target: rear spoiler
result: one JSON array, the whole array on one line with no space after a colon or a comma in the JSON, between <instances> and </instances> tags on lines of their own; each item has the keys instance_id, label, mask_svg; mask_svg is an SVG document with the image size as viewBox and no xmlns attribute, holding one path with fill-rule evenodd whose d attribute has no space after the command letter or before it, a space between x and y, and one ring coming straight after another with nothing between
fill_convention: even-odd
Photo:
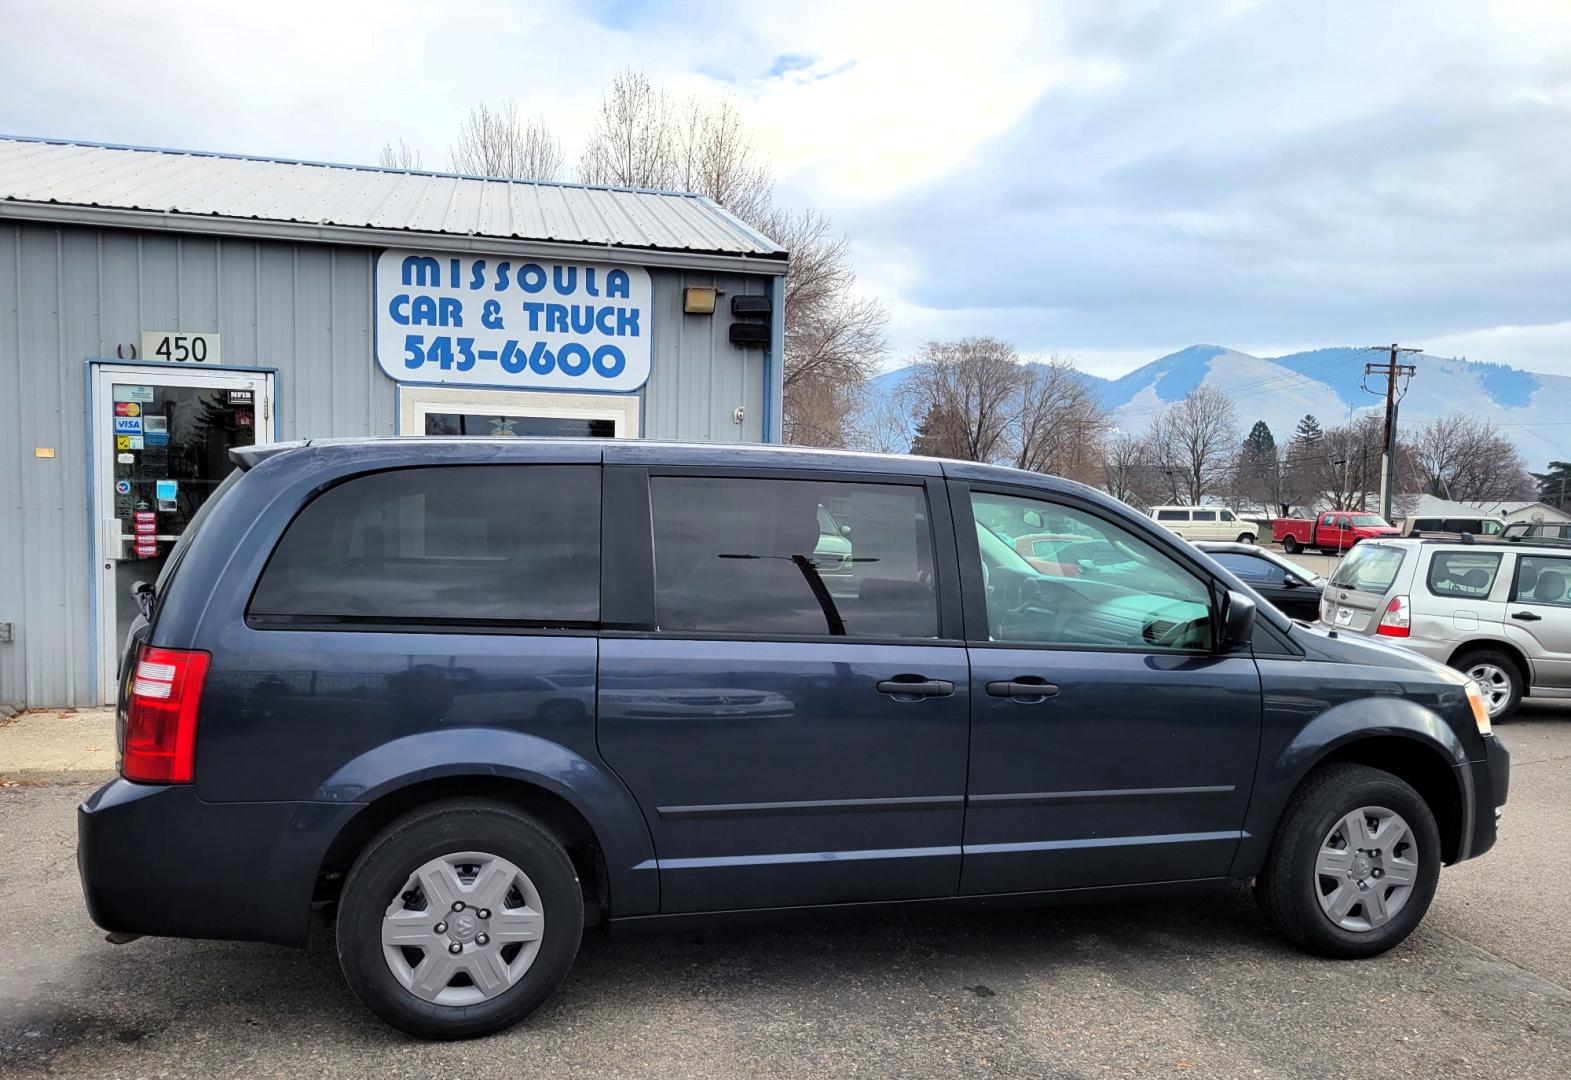
<instances>
[{"instance_id":1,"label":"rear spoiler","mask_svg":"<svg viewBox=\"0 0 1571 1080\"><path fill-rule=\"evenodd\" d=\"M256 465L276 455L308 446L310 440L296 440L294 441L230 448L229 455L242 471L248 471Z\"/></svg>"}]
</instances>

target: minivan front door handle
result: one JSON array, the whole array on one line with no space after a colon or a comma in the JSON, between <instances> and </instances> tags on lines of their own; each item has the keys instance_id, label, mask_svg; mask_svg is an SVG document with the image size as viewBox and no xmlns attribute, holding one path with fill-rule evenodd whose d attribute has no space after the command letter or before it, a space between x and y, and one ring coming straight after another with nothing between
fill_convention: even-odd
<instances>
[{"instance_id":1,"label":"minivan front door handle","mask_svg":"<svg viewBox=\"0 0 1571 1080\"><path fill-rule=\"evenodd\" d=\"M1006 681L991 681L986 684L986 692L989 696L1008 698L1025 702L1033 702L1057 696L1059 692L1059 686L1041 681L1010 680Z\"/></svg>"},{"instance_id":2,"label":"minivan front door handle","mask_svg":"<svg viewBox=\"0 0 1571 1080\"><path fill-rule=\"evenodd\" d=\"M1530 611L1519 612L1513 613L1511 617L1516 620L1527 622L1541 621L1543 617Z\"/></svg>"},{"instance_id":3,"label":"minivan front door handle","mask_svg":"<svg viewBox=\"0 0 1571 1080\"><path fill-rule=\"evenodd\" d=\"M926 679L919 676L903 675L877 682L875 687L878 692L898 698L940 697L953 695L956 685L949 680Z\"/></svg>"}]
</instances>

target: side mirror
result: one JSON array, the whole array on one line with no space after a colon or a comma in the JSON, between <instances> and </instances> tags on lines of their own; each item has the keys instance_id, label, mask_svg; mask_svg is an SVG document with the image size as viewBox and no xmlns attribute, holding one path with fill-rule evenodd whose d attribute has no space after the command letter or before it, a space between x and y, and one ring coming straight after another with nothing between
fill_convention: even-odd
<instances>
[{"instance_id":1,"label":"side mirror","mask_svg":"<svg viewBox=\"0 0 1571 1080\"><path fill-rule=\"evenodd\" d=\"M1285 575L1281 586L1288 589L1294 589L1306 586L1308 583L1290 574Z\"/></svg>"},{"instance_id":2,"label":"side mirror","mask_svg":"<svg viewBox=\"0 0 1571 1080\"><path fill-rule=\"evenodd\" d=\"M842 536L849 537L851 534L851 526L848 524L842 524L839 529Z\"/></svg>"},{"instance_id":3,"label":"side mirror","mask_svg":"<svg viewBox=\"0 0 1571 1080\"><path fill-rule=\"evenodd\" d=\"M1227 648L1246 646L1252 642L1252 636L1256 613L1256 604L1250 597L1235 591L1228 591L1223 620L1222 647Z\"/></svg>"}]
</instances>

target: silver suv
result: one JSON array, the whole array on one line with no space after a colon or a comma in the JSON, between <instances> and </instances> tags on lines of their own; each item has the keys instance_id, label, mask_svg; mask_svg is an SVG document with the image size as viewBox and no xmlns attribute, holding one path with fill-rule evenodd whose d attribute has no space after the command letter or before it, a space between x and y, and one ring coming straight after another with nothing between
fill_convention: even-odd
<instances>
[{"instance_id":1,"label":"silver suv","mask_svg":"<svg viewBox=\"0 0 1571 1080\"><path fill-rule=\"evenodd\" d=\"M1320 623L1327 628L1383 638L1464 672L1480 686L1494 721L1511 715L1525 693L1546 697L1571 697L1571 543L1475 544L1457 541L1398 539L1360 542L1333 574L1321 600Z\"/></svg>"}]
</instances>

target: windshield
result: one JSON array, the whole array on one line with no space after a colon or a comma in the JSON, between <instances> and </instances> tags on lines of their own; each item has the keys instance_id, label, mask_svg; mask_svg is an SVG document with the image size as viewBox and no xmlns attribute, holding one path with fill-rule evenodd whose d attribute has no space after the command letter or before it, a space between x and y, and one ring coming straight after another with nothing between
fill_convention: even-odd
<instances>
[{"instance_id":1,"label":"windshield","mask_svg":"<svg viewBox=\"0 0 1571 1080\"><path fill-rule=\"evenodd\" d=\"M1365 542L1356 546L1337 568L1330 581L1331 586L1357 591L1383 594L1390 588L1405 559L1406 552L1400 548Z\"/></svg>"},{"instance_id":2,"label":"windshield","mask_svg":"<svg viewBox=\"0 0 1571 1080\"><path fill-rule=\"evenodd\" d=\"M1353 515L1352 520L1353 525L1359 527L1380 527L1389 528L1391 527L1384 519L1377 515L1360 514L1362 515Z\"/></svg>"}]
</instances>

